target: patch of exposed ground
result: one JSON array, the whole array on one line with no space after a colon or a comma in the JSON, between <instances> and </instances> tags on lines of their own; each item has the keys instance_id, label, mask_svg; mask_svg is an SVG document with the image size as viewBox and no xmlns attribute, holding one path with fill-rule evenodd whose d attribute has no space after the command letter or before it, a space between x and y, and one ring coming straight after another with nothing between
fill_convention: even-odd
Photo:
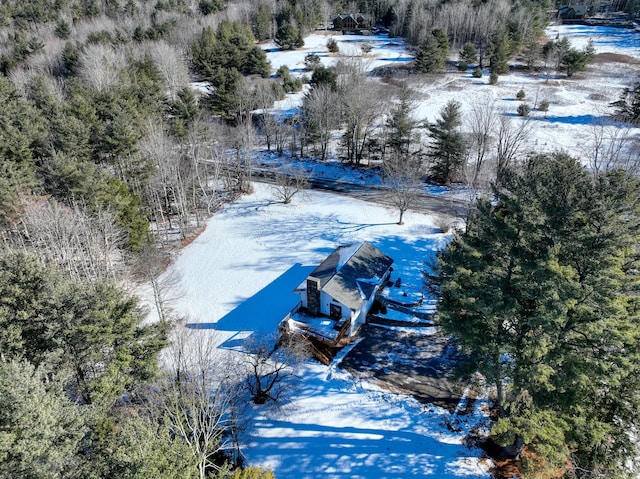
<instances>
[{"instance_id":1,"label":"patch of exposed ground","mask_svg":"<svg viewBox=\"0 0 640 479\"><path fill-rule=\"evenodd\" d=\"M623 54L608 52L603 53L599 53L595 55L593 62L597 64L604 63L612 63L635 64L640 64L640 60L632 56Z\"/></svg>"}]
</instances>

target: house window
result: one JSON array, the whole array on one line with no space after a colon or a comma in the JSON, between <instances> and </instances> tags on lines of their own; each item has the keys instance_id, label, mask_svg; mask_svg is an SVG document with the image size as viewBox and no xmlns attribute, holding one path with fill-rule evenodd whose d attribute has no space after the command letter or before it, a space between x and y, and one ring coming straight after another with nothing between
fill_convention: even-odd
<instances>
[{"instance_id":1,"label":"house window","mask_svg":"<svg viewBox=\"0 0 640 479\"><path fill-rule=\"evenodd\" d=\"M339 305L331 303L330 306L330 316L337 319L341 318L342 314L342 307Z\"/></svg>"}]
</instances>

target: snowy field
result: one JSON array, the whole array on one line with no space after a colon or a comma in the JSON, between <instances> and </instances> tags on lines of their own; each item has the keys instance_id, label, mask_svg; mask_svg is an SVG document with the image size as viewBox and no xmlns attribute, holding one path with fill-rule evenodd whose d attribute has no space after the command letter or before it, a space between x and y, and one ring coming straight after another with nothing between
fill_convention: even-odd
<instances>
[{"instance_id":1,"label":"snowy field","mask_svg":"<svg viewBox=\"0 0 640 479\"><path fill-rule=\"evenodd\" d=\"M190 326L200 334L214 334L222 349L236 349L248 336L273 334L279 321L299 299L291 292L325 256L339 244L367 240L394 258L394 275L401 276L405 287L421 288L421 270L423 261L431 258L448 239L434 226L434 218L426 214L407 213L403 227L396 224L397 212L356 200L328 193L311 192L295 197L292 205L274 203L272 187L254 183L255 192L226 207L210 220L206 230L192 243L183 250L172 267L181 277L182 296L175 305L176 310L189 316ZM262 406L254 408L255 418L246 435L244 452L250 464L259 464L273 469L279 479L315 478L322 475L329 478L397 478L433 476L443 478L466 477L488 477L488 463L480 457L480 450L466 448L462 439L474 427L486 420L486 401L475 402L475 414L457 416L435 406L426 408L410 396L391 393L350 375L334 366L326 367L310 360L302 365L299 385L281 408ZM447 424L455 424L455 434L447 428Z\"/></svg>"},{"instance_id":2,"label":"snowy field","mask_svg":"<svg viewBox=\"0 0 640 479\"><path fill-rule=\"evenodd\" d=\"M449 238L436 228L437 219L431 215L407 212L404 226L397 226L397 212L346 197L313 191L295 197L291 205L275 203L270 186L254 183L254 193L228 205L211 218L205 231L181 252L170 269L181 277L181 296L174 305L177 312L188 317L188 326L201 335L214 335L222 350L237 350L249 336L273 334L280 319L299 301L292 291L330 251L340 244L367 240L395 259L394 272L407 288L421 289L421 268ZM310 360L301 365L299 385L281 407L257 406L244 438L244 452L249 464L272 468L279 479L328 478L401 478L430 476L439 478L488 477L491 461L481 458L481 450L466 447L462 442L470 430L487 424L487 400L477 400L467 415L452 414L435 406L424 406L410 396L392 393L364 380L357 379L333 365L326 367ZM498 86L489 86L487 77L475 79L468 73L452 73L413 84L420 94L415 117L434 121L441 107L452 98L461 102L464 109L479 101L494 104L506 114L515 116L517 90L524 88L528 101L548 99L550 106L548 114L533 113L536 128L529 145L544 150L564 149L575 155L582 155L590 140L590 125L605 119L623 87L632 85L635 66L623 63L605 63L592 66L586 74L578 74L572 79L553 76L547 84L542 75L512 74L501 76ZM549 29L549 36L566 36L579 48L593 37L597 51L639 56L640 33L635 39L626 32L596 30L574 26ZM405 64L411 57L401 42L383 37L336 37L343 53L358 54L358 43L366 41L374 47L367 59L371 68L385 64ZM280 53L272 44L264 46L274 69L286 63L295 74L304 74L304 55L316 51L327 66L338 59L326 52L326 34L306 37L304 50ZM377 179L357 172L323 167L321 174L376 184ZM302 95L292 95L278 105L283 110L298 108ZM629 134L639 136L637 128Z\"/></svg>"},{"instance_id":3,"label":"snowy field","mask_svg":"<svg viewBox=\"0 0 640 479\"><path fill-rule=\"evenodd\" d=\"M531 73L514 71L499 77L498 85L489 85L488 71L481 79L473 78L471 69L464 73L452 72L442 75L405 77L416 93L414 118L419 121L435 121L444 105L452 99L461 103L464 118L469 118L471 109L480 105L493 108L517 121L526 121L517 116L518 101L515 96L521 88L526 92L525 101L532 109L529 119L535 122L524 151L548 152L563 150L577 157L586 158L593 147L596 127L609 122L608 118L612 110L610 103L618 100L623 89L636 83L640 52L640 32L619 28L564 25L549 27L545 32L550 39L568 38L574 48L583 49L589 40L593 40L597 54L619 54L629 58L606 58L602 56L584 72L575 74L571 78L553 74L547 79L546 72ZM279 51L273 43L263 46L274 70L287 64L294 74L310 76L304 65L304 57L309 53L317 53L325 66L334 65L341 55L361 58L368 70L383 66L403 66L413 59L402 40L381 35L372 36L315 34L305 38L305 47L295 51ZM304 92L290 95L276 104L275 109L289 116L300 106ZM340 54L330 54L325 45L330 36L338 42ZM630 138L640 138L640 129L618 126ZM550 103L546 114L534 108L544 99ZM359 46L366 42L372 46L371 52L364 56ZM450 60L457 61L457 54L453 51Z\"/></svg>"}]
</instances>

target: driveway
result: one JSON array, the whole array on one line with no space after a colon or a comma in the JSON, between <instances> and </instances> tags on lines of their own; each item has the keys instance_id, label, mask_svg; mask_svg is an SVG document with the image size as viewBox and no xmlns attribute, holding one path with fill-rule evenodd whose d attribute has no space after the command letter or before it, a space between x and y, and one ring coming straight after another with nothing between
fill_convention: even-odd
<instances>
[{"instance_id":1,"label":"driveway","mask_svg":"<svg viewBox=\"0 0 640 479\"><path fill-rule=\"evenodd\" d=\"M413 395L422 402L433 403L453 411L456 407L468 383L455 380L453 374L455 365L466 358L450 338L446 337L435 328L422 326L414 327L389 327L367 324L359 332L360 341L346 356L339 365L357 377L374 379L388 388Z\"/></svg>"}]
</instances>

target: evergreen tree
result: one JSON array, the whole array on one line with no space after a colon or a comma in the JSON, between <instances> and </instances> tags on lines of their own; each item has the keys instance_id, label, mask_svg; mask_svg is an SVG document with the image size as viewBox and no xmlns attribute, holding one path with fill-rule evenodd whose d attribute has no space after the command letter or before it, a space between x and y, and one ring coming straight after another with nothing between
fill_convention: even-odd
<instances>
[{"instance_id":1,"label":"evergreen tree","mask_svg":"<svg viewBox=\"0 0 640 479\"><path fill-rule=\"evenodd\" d=\"M268 62L265 52L261 49L256 47L251 49L246 53L245 62L242 68L241 72L246 75L255 74L261 75L264 79L270 75L271 69L269 61Z\"/></svg>"},{"instance_id":2,"label":"evergreen tree","mask_svg":"<svg viewBox=\"0 0 640 479\"><path fill-rule=\"evenodd\" d=\"M35 479L59 479L76 476L81 459L80 453L84 436L87 432L86 419L83 415L80 407L69 400L64 393L65 381L63 373L58 370L54 371L44 365L36 368L25 360L0 360L0 477L27 477Z\"/></svg>"},{"instance_id":3,"label":"evergreen tree","mask_svg":"<svg viewBox=\"0 0 640 479\"><path fill-rule=\"evenodd\" d=\"M462 123L460 104L455 101L449 101L440 112L440 118L433 124L427 125L431 136L431 143L428 154L432 161L431 171L430 171L433 181L442 184L447 184L454 180L460 172L464 162L465 154L465 146L462 135L459 129Z\"/></svg>"},{"instance_id":4,"label":"evergreen tree","mask_svg":"<svg viewBox=\"0 0 640 479\"><path fill-rule=\"evenodd\" d=\"M508 34L504 31L500 30L491 35L489 43L489 48L490 72L498 74L505 74L509 72L509 68L508 61L511 54L511 47Z\"/></svg>"},{"instance_id":5,"label":"evergreen tree","mask_svg":"<svg viewBox=\"0 0 640 479\"><path fill-rule=\"evenodd\" d=\"M418 72L425 73L439 73L444 71L446 56L446 51L443 50L443 46L439 38L432 34L426 39L416 54L415 67Z\"/></svg>"},{"instance_id":6,"label":"evergreen tree","mask_svg":"<svg viewBox=\"0 0 640 479\"><path fill-rule=\"evenodd\" d=\"M249 26L240 22L231 22L226 20L221 22L216 32L210 27L204 28L200 36L195 40L191 47L190 54L194 70L204 79L211 81L216 75L220 68L229 69L234 69L245 74L259 74L266 77L270 72L270 67L263 50L256 45L254 36Z\"/></svg>"},{"instance_id":7,"label":"evergreen tree","mask_svg":"<svg viewBox=\"0 0 640 479\"><path fill-rule=\"evenodd\" d=\"M45 267L24 253L7 252L0 257L0 349L6 359L23 358L36 366L49 363L54 369L67 368L73 373L72 390L77 399L90 404L95 398L107 404L118 398L135 384L152 378L157 367L156 354L164 344L165 325L159 324L142 326L144 316L134 300L128 297L118 288L107 283L98 282L90 286L72 281L51 267Z\"/></svg>"},{"instance_id":8,"label":"evergreen tree","mask_svg":"<svg viewBox=\"0 0 640 479\"><path fill-rule=\"evenodd\" d=\"M272 16L271 9L267 3L260 1L257 6L253 17L254 33L257 40L260 41L269 39L271 35Z\"/></svg>"},{"instance_id":9,"label":"evergreen tree","mask_svg":"<svg viewBox=\"0 0 640 479\"><path fill-rule=\"evenodd\" d=\"M460 60L468 65L472 65L477 63L478 57L478 53L476 47L471 43L466 43L463 47L463 49L459 52L459 56Z\"/></svg>"},{"instance_id":10,"label":"evergreen tree","mask_svg":"<svg viewBox=\"0 0 640 479\"><path fill-rule=\"evenodd\" d=\"M413 132L415 125L415 121L412 117L412 106L409 89L405 87L400 91L400 103L393 108L386 123L388 141L388 145L394 152L400 156L406 156L409 154L411 145L413 138Z\"/></svg>"},{"instance_id":11,"label":"evergreen tree","mask_svg":"<svg viewBox=\"0 0 640 479\"><path fill-rule=\"evenodd\" d=\"M17 92L11 83L6 77L1 77L0 82L0 100L3 106L0 116L0 221L15 213L19 190L27 190L37 184L35 159L44 153L46 122L42 120L34 106Z\"/></svg>"},{"instance_id":12,"label":"evergreen tree","mask_svg":"<svg viewBox=\"0 0 640 479\"><path fill-rule=\"evenodd\" d=\"M442 57L445 62L449 53L449 41L445 30L441 28L437 28L432 31L432 34L438 42L440 52Z\"/></svg>"},{"instance_id":13,"label":"evergreen tree","mask_svg":"<svg viewBox=\"0 0 640 479\"><path fill-rule=\"evenodd\" d=\"M237 92L243 79L241 74L235 69L231 68L217 68L210 79L215 90L206 97L205 104L215 113L220 115L224 118L231 120L235 117L235 113L238 103Z\"/></svg>"},{"instance_id":14,"label":"evergreen tree","mask_svg":"<svg viewBox=\"0 0 640 479\"><path fill-rule=\"evenodd\" d=\"M301 31L293 25L289 23L283 23L278 29L275 36L275 43L285 50L292 50L304 46L304 42Z\"/></svg>"},{"instance_id":15,"label":"evergreen tree","mask_svg":"<svg viewBox=\"0 0 640 479\"><path fill-rule=\"evenodd\" d=\"M587 61L587 55L583 52L574 49L570 49L561 59L561 64L566 70L567 77L571 77L576 72L584 71L586 69Z\"/></svg>"},{"instance_id":16,"label":"evergreen tree","mask_svg":"<svg viewBox=\"0 0 640 479\"><path fill-rule=\"evenodd\" d=\"M200 0L198 4L198 8L200 12L204 15L208 15L213 13L224 9L224 2L221 0Z\"/></svg>"},{"instance_id":17,"label":"evergreen tree","mask_svg":"<svg viewBox=\"0 0 640 479\"><path fill-rule=\"evenodd\" d=\"M629 394L629 388L637 388L640 363L640 339L635 331L638 318L637 282L639 181L617 170L592 177L577 161L564 155L529 158L520 170L508 173L493 202L481 199L466 228L439 256L435 275L427 275L439 298L438 312L443 327L473 353L476 367L495 385L502 416L492 431L494 438L517 457L524 446L536 454L528 455L530 469L562 467L571 453L579 471L597 471L607 477L624 475L625 461L639 454L625 433L638 427L639 418L629 411L640 406L640 397Z\"/></svg>"},{"instance_id":18,"label":"evergreen tree","mask_svg":"<svg viewBox=\"0 0 640 479\"><path fill-rule=\"evenodd\" d=\"M320 65L314 71L310 81L311 85L315 87L322 85L326 85L330 86L333 91L337 91L337 74L333 68Z\"/></svg>"},{"instance_id":19,"label":"evergreen tree","mask_svg":"<svg viewBox=\"0 0 640 479\"><path fill-rule=\"evenodd\" d=\"M636 124L640 122L640 81L632 88L625 88L620 97L620 99L612 104L616 109L615 117L621 120L629 123Z\"/></svg>"}]
</instances>

